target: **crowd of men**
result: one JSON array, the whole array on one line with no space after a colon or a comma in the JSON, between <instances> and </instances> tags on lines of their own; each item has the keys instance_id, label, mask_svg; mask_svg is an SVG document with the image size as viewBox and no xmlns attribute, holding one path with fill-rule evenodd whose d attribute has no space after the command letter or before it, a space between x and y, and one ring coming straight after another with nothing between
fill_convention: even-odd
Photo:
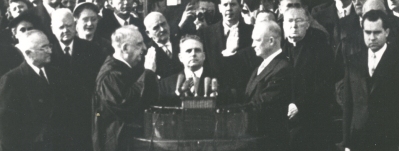
<instances>
[{"instance_id":1,"label":"crowd of men","mask_svg":"<svg viewBox=\"0 0 399 151\"><path fill-rule=\"evenodd\" d=\"M100 151L133 151L133 136L143 135L143 111L153 105L168 106L179 106L181 97L178 79L182 74L186 82L191 83L186 94L193 96L205 96L204 85L205 77L217 78L218 84L218 106L251 106L258 110L258 135L267 138L257 143L258 150L283 151L323 151L327 150L364 151L399 151L399 46L399 0L340 0L330 1L316 6L304 0L198 0L187 4L178 22L170 24L163 13L154 11L142 17L132 10L134 0L108 0L106 6L102 0L78 3L72 0L45 0L41 1L9 0L0 24L0 151L61 151L65 150Z\"/></svg>"}]
</instances>

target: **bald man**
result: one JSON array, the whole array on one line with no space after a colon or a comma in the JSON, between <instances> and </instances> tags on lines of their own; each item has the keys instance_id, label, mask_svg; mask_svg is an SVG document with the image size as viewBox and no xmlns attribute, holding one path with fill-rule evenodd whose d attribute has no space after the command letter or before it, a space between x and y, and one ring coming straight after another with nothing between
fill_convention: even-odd
<instances>
[{"instance_id":1,"label":"bald man","mask_svg":"<svg viewBox=\"0 0 399 151\"><path fill-rule=\"evenodd\" d=\"M71 105L75 107L70 109L70 110L78 115L75 119L74 124L70 126L75 134L76 138L72 139L75 141L77 147L82 147L90 150L90 137L91 125L90 121L91 109L91 95L94 91L95 81L97 75L102 64L105 59L104 54L100 52L103 50L93 43L85 40L79 39L76 34L74 18L70 10L66 8L61 8L54 11L52 14L51 28L54 36L51 40L53 47L52 60L50 65L58 68L64 71L74 87L68 94Z\"/></svg>"},{"instance_id":2,"label":"bald man","mask_svg":"<svg viewBox=\"0 0 399 151\"><path fill-rule=\"evenodd\" d=\"M265 136L267 139L258 143L258 150L276 150L282 151L287 149L289 137L287 128L288 124L288 118L286 115L291 93L290 77L292 68L287 58L283 53L280 45L282 38L282 30L276 22L272 21L264 21L255 24L254 30L252 36L253 41L252 46L255 50L257 56L262 58L264 60L261 64L253 73L247 85L245 93L247 103L259 109L257 115L259 132L258 135Z\"/></svg>"},{"instance_id":3,"label":"bald man","mask_svg":"<svg viewBox=\"0 0 399 151\"><path fill-rule=\"evenodd\" d=\"M64 99L63 91L65 87L62 83L64 74L54 68L47 66L51 60L51 45L43 32L36 30L30 30L18 40L23 44L18 46L24 56L25 61L18 67L5 74L0 81L0 150L5 151L34 151L57 150L62 150L54 147L58 146L54 144L58 135L56 130L58 127L53 123L62 125L64 123L58 123L66 120L59 117L57 113L61 111L59 107Z\"/></svg>"},{"instance_id":4,"label":"bald man","mask_svg":"<svg viewBox=\"0 0 399 151\"><path fill-rule=\"evenodd\" d=\"M179 46L179 42L180 38L175 36L171 35L169 25L165 18L161 13L157 12L152 12L146 16L144 20L144 24L146 28L146 33L151 40L147 45L156 52L156 64L157 68L155 72L160 77L158 78L162 79L175 74L179 72L183 69L183 65L179 61L178 55L180 51Z\"/></svg>"},{"instance_id":5,"label":"bald man","mask_svg":"<svg viewBox=\"0 0 399 151\"><path fill-rule=\"evenodd\" d=\"M155 68L154 60L155 58L155 50L149 50L146 56L144 65L146 69L140 68L139 63L142 58L142 53L146 48L139 30L130 25L121 27L114 32L112 36L112 44L116 52L107 58L102 67L100 72L97 77L96 90L93 99L93 129L92 138L94 151L131 151L134 144L132 144L136 132L142 132L143 122L142 124L144 110L151 104L158 99L158 91L157 78L154 72Z\"/></svg>"}]
</instances>

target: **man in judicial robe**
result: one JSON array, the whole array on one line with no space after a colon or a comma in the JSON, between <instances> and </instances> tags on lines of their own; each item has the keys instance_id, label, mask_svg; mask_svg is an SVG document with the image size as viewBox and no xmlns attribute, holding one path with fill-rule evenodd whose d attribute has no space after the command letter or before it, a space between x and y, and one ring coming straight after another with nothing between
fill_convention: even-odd
<instances>
[{"instance_id":1,"label":"man in judicial robe","mask_svg":"<svg viewBox=\"0 0 399 151\"><path fill-rule=\"evenodd\" d=\"M363 21L364 41L367 47L348 57L344 82L345 82L344 123L343 146L352 151L377 150L386 151L397 151L399 142L399 115L397 111L399 104L399 63L398 59L399 55L398 47L394 44L387 43L388 36L390 32L388 25L387 15L383 12L379 10L370 10L363 17Z\"/></svg>"},{"instance_id":2,"label":"man in judicial robe","mask_svg":"<svg viewBox=\"0 0 399 151\"><path fill-rule=\"evenodd\" d=\"M326 146L329 127L330 126L329 107L333 100L333 81L331 75L332 62L333 58L332 52L327 40L320 31L309 28L308 16L304 8L289 8L284 14L284 20L283 25L286 38L283 42L282 47L283 52L286 56L293 67L292 86L293 91L288 113L290 121L290 131L291 137L290 144L293 149L304 150L324 150Z\"/></svg>"},{"instance_id":3,"label":"man in judicial robe","mask_svg":"<svg viewBox=\"0 0 399 151\"><path fill-rule=\"evenodd\" d=\"M146 48L140 33L133 25L129 25L118 28L112 36L112 42L115 52L112 56L108 56L102 67L96 81L96 89L92 101L93 113L92 117L93 119L92 138L94 151L131 151L133 147L133 139L139 132L143 132L143 117L144 111L153 102L157 101L158 97L158 91L157 78L154 72L155 68L155 51L148 51L144 65L146 69L138 66L142 53Z\"/></svg>"},{"instance_id":4,"label":"man in judicial robe","mask_svg":"<svg viewBox=\"0 0 399 151\"><path fill-rule=\"evenodd\" d=\"M178 55L180 60L184 66L184 70L178 73L167 78L163 79L159 82L160 94L160 105L176 106L180 106L181 103L180 98L181 92L179 92L181 88L183 83L179 83L182 85L177 86L178 82L179 75L184 75L184 82L192 82L188 89L191 94L199 96L205 96L204 89L204 78L207 77L212 78L208 70L203 67L203 64L205 60L205 54L203 50L203 46L198 36L190 35L182 37L182 38L180 46L181 51Z\"/></svg>"},{"instance_id":5,"label":"man in judicial robe","mask_svg":"<svg viewBox=\"0 0 399 151\"><path fill-rule=\"evenodd\" d=\"M155 49L156 55L156 69L155 73L162 79L177 73L181 71L183 67L178 58L179 50L179 43L180 37L174 36L170 33L170 28L168 23L165 18L161 13L157 12L152 12L148 14L144 20L144 23L146 27L146 32L148 36L151 40L147 45L151 49Z\"/></svg>"},{"instance_id":6,"label":"man in judicial robe","mask_svg":"<svg viewBox=\"0 0 399 151\"><path fill-rule=\"evenodd\" d=\"M236 65L242 64L234 58L243 51L248 50L244 48L250 47L252 41L251 36L253 26L244 23L241 18L241 0L221 0L221 2L218 6L223 18L222 20L205 28L199 30L198 34L203 41L204 51L207 58L203 66L210 69L211 73L219 79L220 85L224 85L230 89L232 96L231 100L235 99L242 100L246 84L252 71L248 72L241 70Z\"/></svg>"},{"instance_id":7,"label":"man in judicial robe","mask_svg":"<svg viewBox=\"0 0 399 151\"><path fill-rule=\"evenodd\" d=\"M288 118L286 115L291 93L291 66L286 56L282 52L280 45L280 42L282 38L282 34L281 29L277 23L273 21L266 21L264 22L256 23L252 36L253 42L252 46L256 50L256 55L264 59L260 66L254 71L247 85L245 95L248 101L247 103L258 109L256 113L257 117L256 116L257 127L259 131L258 135L266 137L265 141L259 141L257 148L263 151L275 151L279 150L282 151L288 149L289 134L288 133Z\"/></svg>"},{"instance_id":8,"label":"man in judicial robe","mask_svg":"<svg viewBox=\"0 0 399 151\"><path fill-rule=\"evenodd\" d=\"M60 127L64 126L66 119L59 115L64 112L63 110L64 104L61 104L65 101L62 89L65 90L64 75L60 70L47 66L51 59L51 45L43 32L36 30L31 30L19 39L22 44L18 46L26 59L23 63L3 76L0 81L0 150L5 151L33 151L56 150L62 150L66 148L58 148L59 139L59 135L65 131Z\"/></svg>"}]
</instances>

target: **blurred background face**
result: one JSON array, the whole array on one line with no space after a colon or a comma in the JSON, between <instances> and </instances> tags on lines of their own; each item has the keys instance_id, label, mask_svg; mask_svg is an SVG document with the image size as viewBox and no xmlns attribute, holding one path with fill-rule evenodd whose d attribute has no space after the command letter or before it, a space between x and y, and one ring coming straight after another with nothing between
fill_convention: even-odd
<instances>
[{"instance_id":1,"label":"blurred background face","mask_svg":"<svg viewBox=\"0 0 399 151\"><path fill-rule=\"evenodd\" d=\"M202 43L196 40L190 39L189 39L180 44L180 49L179 58L182 63L185 67L186 68L193 69L191 68L198 69L202 66L205 59L205 54L203 51L203 47Z\"/></svg>"},{"instance_id":2,"label":"blurred background face","mask_svg":"<svg viewBox=\"0 0 399 151\"><path fill-rule=\"evenodd\" d=\"M295 9L290 9L284 13L284 18L283 27L286 37L295 42L296 42L304 38L306 34L306 32L307 28L308 30L309 24L308 19L306 16L304 11L303 10Z\"/></svg>"},{"instance_id":3,"label":"blurred background face","mask_svg":"<svg viewBox=\"0 0 399 151\"><path fill-rule=\"evenodd\" d=\"M388 5L389 9L394 11L399 12L399 0L387 0Z\"/></svg>"},{"instance_id":4,"label":"blurred background face","mask_svg":"<svg viewBox=\"0 0 399 151\"><path fill-rule=\"evenodd\" d=\"M242 9L241 14L243 18L245 23L251 25L253 25L255 22L255 15L257 12L257 10L250 10L250 8L246 5L248 4L244 3Z\"/></svg>"},{"instance_id":5,"label":"blurred background face","mask_svg":"<svg viewBox=\"0 0 399 151\"><path fill-rule=\"evenodd\" d=\"M105 0L93 0L92 3L96 5L99 9L102 9L104 6Z\"/></svg>"},{"instance_id":6,"label":"blurred background face","mask_svg":"<svg viewBox=\"0 0 399 151\"><path fill-rule=\"evenodd\" d=\"M63 8L67 8L71 10L72 12L73 10L74 9L76 4L76 0L61 0L61 7Z\"/></svg>"},{"instance_id":7,"label":"blurred background face","mask_svg":"<svg viewBox=\"0 0 399 151\"><path fill-rule=\"evenodd\" d=\"M301 5L301 1L299 0L282 0L280 3L279 7L280 13L284 13L288 8L293 7L300 7Z\"/></svg>"},{"instance_id":8,"label":"blurred background face","mask_svg":"<svg viewBox=\"0 0 399 151\"><path fill-rule=\"evenodd\" d=\"M362 14L363 4L368 0L352 0L353 5L355 8L356 13L358 16L362 16Z\"/></svg>"},{"instance_id":9,"label":"blurred background face","mask_svg":"<svg viewBox=\"0 0 399 151\"><path fill-rule=\"evenodd\" d=\"M136 65L137 65L138 62L141 61L141 56L142 52L146 49L146 47L143 41L143 39L140 33L135 33L137 34L134 39L133 37L131 40L131 43L129 45L127 49L128 49L127 51L128 57L126 58L126 62L128 62L132 67Z\"/></svg>"},{"instance_id":10,"label":"blurred background face","mask_svg":"<svg viewBox=\"0 0 399 151\"><path fill-rule=\"evenodd\" d=\"M28 31L34 29L33 24L29 22L25 21L21 21L16 27L12 29L13 33L13 34L17 40L18 39L20 38L18 37L22 37L20 36L24 34Z\"/></svg>"},{"instance_id":11,"label":"blurred background face","mask_svg":"<svg viewBox=\"0 0 399 151\"><path fill-rule=\"evenodd\" d=\"M219 10L223 17L223 21L226 22L231 23L229 24L234 24L238 22L241 14L241 7L237 0L221 0L221 2L219 5Z\"/></svg>"},{"instance_id":12,"label":"blurred background face","mask_svg":"<svg viewBox=\"0 0 399 151\"><path fill-rule=\"evenodd\" d=\"M52 20L52 30L54 34L58 40L64 43L69 43L74 38L75 34L75 25L73 17L71 15L67 15L59 18L54 18L56 19Z\"/></svg>"},{"instance_id":13,"label":"blurred background face","mask_svg":"<svg viewBox=\"0 0 399 151\"><path fill-rule=\"evenodd\" d=\"M145 24L148 36L154 40L155 42L164 44L169 40L170 34L170 28L166 20L163 16L158 16L154 16L154 18L148 20L150 21Z\"/></svg>"},{"instance_id":14,"label":"blurred background face","mask_svg":"<svg viewBox=\"0 0 399 151\"><path fill-rule=\"evenodd\" d=\"M383 24L381 19L379 19L376 21L369 21L367 18L364 22L363 29L364 35L364 39L366 46L375 52L377 51L384 46L385 42L386 43L389 32L389 29L385 30L383 27Z\"/></svg>"},{"instance_id":15,"label":"blurred background face","mask_svg":"<svg viewBox=\"0 0 399 151\"><path fill-rule=\"evenodd\" d=\"M97 25L98 21L98 15L93 11L89 9L84 9L80 14L79 18L76 21L76 29L78 34L80 38L86 37L86 35L93 35L96 30Z\"/></svg>"},{"instance_id":16,"label":"blurred background face","mask_svg":"<svg viewBox=\"0 0 399 151\"><path fill-rule=\"evenodd\" d=\"M110 5L114 8L114 12L118 15L129 15L132 9L133 1L134 0L112 0L112 4Z\"/></svg>"},{"instance_id":17,"label":"blurred background face","mask_svg":"<svg viewBox=\"0 0 399 151\"><path fill-rule=\"evenodd\" d=\"M10 12L12 17L15 18L18 16L23 12L28 10L28 7L26 3L20 1L18 2L12 2L8 5L11 5L9 6L9 10Z\"/></svg>"}]
</instances>

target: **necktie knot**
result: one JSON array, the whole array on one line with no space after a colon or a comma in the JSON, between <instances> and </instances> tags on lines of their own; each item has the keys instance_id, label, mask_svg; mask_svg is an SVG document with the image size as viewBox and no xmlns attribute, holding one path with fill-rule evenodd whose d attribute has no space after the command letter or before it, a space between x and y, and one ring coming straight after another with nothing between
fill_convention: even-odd
<instances>
[{"instance_id":1,"label":"necktie knot","mask_svg":"<svg viewBox=\"0 0 399 151\"><path fill-rule=\"evenodd\" d=\"M70 51L70 47L68 46L64 48L65 54L69 56L71 56Z\"/></svg>"},{"instance_id":2,"label":"necktie knot","mask_svg":"<svg viewBox=\"0 0 399 151\"><path fill-rule=\"evenodd\" d=\"M168 49L168 45L166 43L163 47L165 52L170 59L172 58L172 52Z\"/></svg>"}]
</instances>

